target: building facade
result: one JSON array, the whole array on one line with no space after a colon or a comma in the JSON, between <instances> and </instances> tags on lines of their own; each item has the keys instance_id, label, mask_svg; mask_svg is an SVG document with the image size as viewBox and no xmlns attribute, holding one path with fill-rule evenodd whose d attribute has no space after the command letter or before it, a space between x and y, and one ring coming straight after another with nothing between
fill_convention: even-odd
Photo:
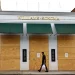
<instances>
[{"instance_id":1,"label":"building facade","mask_svg":"<svg viewBox=\"0 0 75 75\"><path fill-rule=\"evenodd\" d=\"M46 63L49 70L58 70L56 71L62 70L66 70L64 71L71 70L75 70L75 36L75 13L58 13L40 12L7 12L7 11L5 12L1 11L0 14L0 70L28 70L32 71L37 70L40 68L41 62L42 57L41 52L44 52L46 56Z\"/></svg>"},{"instance_id":2,"label":"building facade","mask_svg":"<svg viewBox=\"0 0 75 75\"><path fill-rule=\"evenodd\" d=\"M1 6L1 0L0 1L0 11L2 11Z\"/></svg>"}]
</instances>

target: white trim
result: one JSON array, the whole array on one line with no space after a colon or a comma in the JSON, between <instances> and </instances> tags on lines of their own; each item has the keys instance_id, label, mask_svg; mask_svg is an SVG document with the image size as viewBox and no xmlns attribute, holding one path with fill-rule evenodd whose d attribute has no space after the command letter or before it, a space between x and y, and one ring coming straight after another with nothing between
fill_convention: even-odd
<instances>
[{"instance_id":1,"label":"white trim","mask_svg":"<svg viewBox=\"0 0 75 75\"><path fill-rule=\"evenodd\" d=\"M20 40L20 70L29 70L29 36L26 36L26 23L23 23L23 35L21 35ZM27 62L23 62L22 59L22 49L27 49Z\"/></svg>"},{"instance_id":2,"label":"white trim","mask_svg":"<svg viewBox=\"0 0 75 75\"><path fill-rule=\"evenodd\" d=\"M50 37L49 35L49 62L50 66L49 64L49 70L58 70L58 66L57 53L57 36L56 34L55 36L56 32L55 28L54 23L51 23L51 25L53 33ZM51 59L51 49L55 49L55 62L52 62Z\"/></svg>"},{"instance_id":3,"label":"white trim","mask_svg":"<svg viewBox=\"0 0 75 75\"><path fill-rule=\"evenodd\" d=\"M62 23L66 24L64 23L69 24L75 24L75 20L19 20L13 19L15 20L0 20L0 23L55 23L57 24L60 23L58 24Z\"/></svg>"}]
</instances>

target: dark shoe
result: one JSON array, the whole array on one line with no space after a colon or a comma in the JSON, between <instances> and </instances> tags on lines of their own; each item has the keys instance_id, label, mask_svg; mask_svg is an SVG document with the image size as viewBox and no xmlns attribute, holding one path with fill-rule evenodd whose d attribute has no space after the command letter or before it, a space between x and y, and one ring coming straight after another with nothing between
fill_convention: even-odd
<instances>
[{"instance_id":1,"label":"dark shoe","mask_svg":"<svg viewBox=\"0 0 75 75\"><path fill-rule=\"evenodd\" d=\"M39 72L41 71L39 70L38 70Z\"/></svg>"},{"instance_id":2,"label":"dark shoe","mask_svg":"<svg viewBox=\"0 0 75 75\"><path fill-rule=\"evenodd\" d=\"M48 72L48 70L44 71L47 72Z\"/></svg>"}]
</instances>

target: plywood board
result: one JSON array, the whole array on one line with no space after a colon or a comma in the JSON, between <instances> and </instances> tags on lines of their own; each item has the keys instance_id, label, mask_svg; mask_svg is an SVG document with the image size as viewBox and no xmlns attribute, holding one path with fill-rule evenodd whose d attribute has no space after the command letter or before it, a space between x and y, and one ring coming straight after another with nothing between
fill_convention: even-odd
<instances>
[{"instance_id":1,"label":"plywood board","mask_svg":"<svg viewBox=\"0 0 75 75\"><path fill-rule=\"evenodd\" d=\"M75 70L75 36L73 35L59 35L57 40L58 42L58 48L57 46L58 50L58 69L61 70ZM65 57L65 53L68 53L68 57Z\"/></svg>"},{"instance_id":2,"label":"plywood board","mask_svg":"<svg viewBox=\"0 0 75 75\"><path fill-rule=\"evenodd\" d=\"M20 35L1 35L1 42L2 46L4 44L10 44L8 45L15 44L13 45L17 44L20 44Z\"/></svg>"},{"instance_id":3,"label":"plywood board","mask_svg":"<svg viewBox=\"0 0 75 75\"><path fill-rule=\"evenodd\" d=\"M14 60L10 59L8 60L1 60L1 70L20 70L20 62L19 61L21 60L16 59L12 59Z\"/></svg>"},{"instance_id":4,"label":"plywood board","mask_svg":"<svg viewBox=\"0 0 75 75\"><path fill-rule=\"evenodd\" d=\"M0 65L0 70L20 70L20 35L1 35L1 41L0 45L1 43L0 48L0 54L1 52L0 57L0 63L1 67Z\"/></svg>"},{"instance_id":5,"label":"plywood board","mask_svg":"<svg viewBox=\"0 0 75 75\"><path fill-rule=\"evenodd\" d=\"M13 57L18 58L20 58L20 47L18 46L14 47L16 46L2 46L1 49L1 57L6 57L4 58L8 57L12 57L13 59Z\"/></svg>"},{"instance_id":6,"label":"plywood board","mask_svg":"<svg viewBox=\"0 0 75 75\"><path fill-rule=\"evenodd\" d=\"M67 59L62 59L61 61L61 58L58 62L59 66L58 64L58 70L75 70L75 60L69 59L71 60Z\"/></svg>"},{"instance_id":7,"label":"plywood board","mask_svg":"<svg viewBox=\"0 0 75 75\"><path fill-rule=\"evenodd\" d=\"M41 63L42 57L41 51L42 53L43 51L46 55L47 61L47 68L49 65L49 59L48 61L49 57L49 53L48 55L49 51L48 53L49 49L48 36L44 36L38 35L39 36L34 35L36 36L29 36L29 43L30 57L29 63L30 67L29 65L30 70L38 70L40 68L42 61ZM37 53L40 53L40 58L37 58Z\"/></svg>"}]
</instances>

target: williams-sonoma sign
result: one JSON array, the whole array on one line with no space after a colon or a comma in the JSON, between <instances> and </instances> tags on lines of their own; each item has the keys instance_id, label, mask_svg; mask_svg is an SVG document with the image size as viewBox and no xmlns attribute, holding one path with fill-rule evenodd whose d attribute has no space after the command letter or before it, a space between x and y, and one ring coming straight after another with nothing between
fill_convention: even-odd
<instances>
[{"instance_id":1,"label":"williams-sonoma sign","mask_svg":"<svg viewBox=\"0 0 75 75\"><path fill-rule=\"evenodd\" d=\"M46 16L18 16L18 19L21 20L58 20L60 19L56 17Z\"/></svg>"}]
</instances>

